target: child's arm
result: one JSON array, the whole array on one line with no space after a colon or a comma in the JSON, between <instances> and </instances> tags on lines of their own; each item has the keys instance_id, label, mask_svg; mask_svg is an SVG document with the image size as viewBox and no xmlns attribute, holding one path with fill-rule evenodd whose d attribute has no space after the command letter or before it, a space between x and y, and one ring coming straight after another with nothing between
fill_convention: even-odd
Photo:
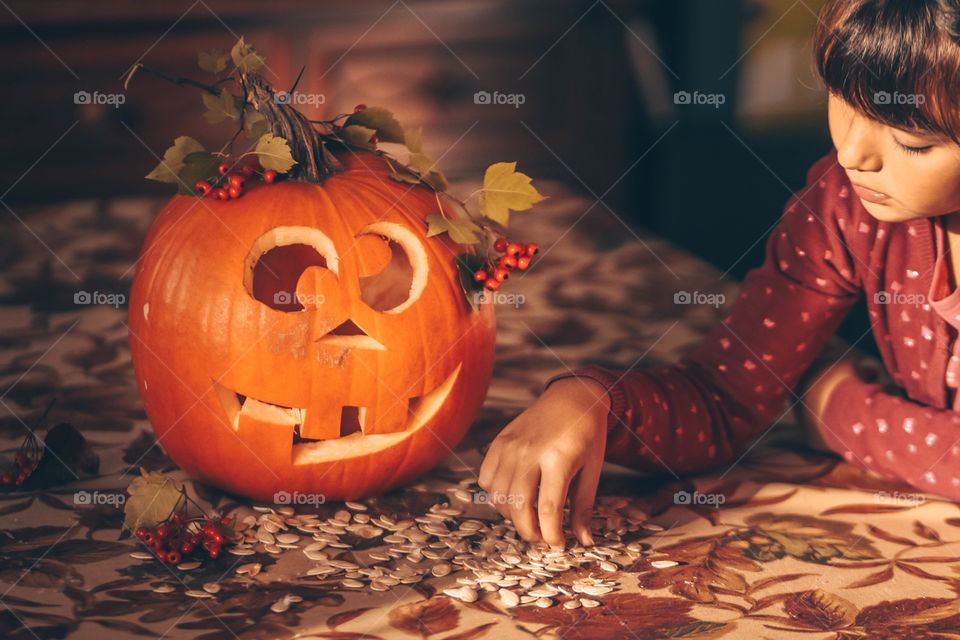
<instances>
[{"instance_id":1,"label":"child's arm","mask_svg":"<svg viewBox=\"0 0 960 640\"><path fill-rule=\"evenodd\" d=\"M732 462L790 406L798 401L792 390L860 295L860 284L856 277L857 263L844 241L844 226L856 237L848 182L833 153L816 164L808 174L807 186L789 201L784 216L768 238L765 263L746 275L740 294L729 315L719 322L704 340L676 364L645 369L642 362L626 373L592 365L555 377L546 383L573 375L593 378L605 386L611 398L606 447L608 460L639 469L679 474L698 472Z\"/></svg>"},{"instance_id":2,"label":"child's arm","mask_svg":"<svg viewBox=\"0 0 960 640\"><path fill-rule=\"evenodd\" d=\"M829 448L841 454L849 461L892 479L902 480L920 489L960 500L960 414L950 410L940 410L885 392L883 385L867 382L855 374L841 379L833 389L824 405L819 426L821 436Z\"/></svg>"}]
</instances>

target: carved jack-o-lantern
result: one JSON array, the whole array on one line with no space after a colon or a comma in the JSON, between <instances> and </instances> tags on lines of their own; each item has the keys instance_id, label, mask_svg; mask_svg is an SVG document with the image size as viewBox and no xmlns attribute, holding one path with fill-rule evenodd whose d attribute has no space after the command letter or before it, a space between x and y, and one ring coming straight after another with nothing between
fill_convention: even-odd
<instances>
[{"instance_id":1,"label":"carved jack-o-lantern","mask_svg":"<svg viewBox=\"0 0 960 640\"><path fill-rule=\"evenodd\" d=\"M268 501L277 491L319 493L332 500L374 494L413 480L450 452L472 422L486 394L492 370L496 326L491 302L473 313L460 288L454 256L465 249L444 235L426 238L425 216L437 212L437 198L430 190L389 180L389 169L369 153L342 158L348 168L320 185L294 181L251 187L240 200L224 202L177 195L159 215L146 238L130 299L130 342L138 387L161 446L192 476L237 493Z\"/></svg>"}]
</instances>

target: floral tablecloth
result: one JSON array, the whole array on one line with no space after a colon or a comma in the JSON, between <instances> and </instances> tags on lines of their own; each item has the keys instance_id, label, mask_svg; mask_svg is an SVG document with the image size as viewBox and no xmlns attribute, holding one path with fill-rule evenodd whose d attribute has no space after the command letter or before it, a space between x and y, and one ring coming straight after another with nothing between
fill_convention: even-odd
<instances>
[{"instance_id":1,"label":"floral tablecloth","mask_svg":"<svg viewBox=\"0 0 960 640\"><path fill-rule=\"evenodd\" d=\"M57 399L45 423L69 422L80 430L100 456L100 475L44 491L0 491L0 638L432 638L443 639L554 637L577 638L960 638L960 511L955 504L878 478L838 460L804 450L789 414L730 470L701 478L644 477L614 466L605 467L595 521L624 525L601 542L617 545L618 563L602 577L616 586L594 607L565 608L565 590L543 608L533 602L509 608L494 592L481 590L475 602L449 595L463 571L434 576L425 557L422 578L379 590L343 586L343 580L308 572L316 565L300 548L238 556L227 553L192 570L182 570L130 555L144 550L138 540L121 534L123 490L141 468L173 473L205 505L247 517L255 506L186 479L155 442L135 387L127 342L125 301L141 241L161 202L145 198L66 203L2 216L0 248L0 456L12 458L29 426ZM439 508L503 533L503 524L491 507L461 498L476 476L486 442L533 400L547 377L591 361L626 368L642 355L640 368L677 359L724 313L724 307L674 303L677 291L721 292L731 304L738 284L719 280L719 272L663 241L631 230L598 205L555 183L542 186L549 198L532 214L515 214L516 236L538 240L544 248L533 270L510 284L523 303L498 307L498 348L494 379L484 408L459 448L418 484L364 503L368 513L396 520L423 516ZM560 584L586 580L594 570L576 566L552 576ZM333 518L345 505L325 504L296 514ZM347 559L354 550L333 548Z\"/></svg>"}]
</instances>

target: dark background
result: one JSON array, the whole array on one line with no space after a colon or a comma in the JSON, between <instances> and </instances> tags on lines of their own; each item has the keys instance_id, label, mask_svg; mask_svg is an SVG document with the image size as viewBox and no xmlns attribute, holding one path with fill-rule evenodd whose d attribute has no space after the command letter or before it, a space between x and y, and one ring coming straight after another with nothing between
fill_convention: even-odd
<instances>
[{"instance_id":1,"label":"dark background","mask_svg":"<svg viewBox=\"0 0 960 640\"><path fill-rule=\"evenodd\" d=\"M517 160L519 169L535 177L561 179L634 226L660 234L717 266L728 277L739 279L762 260L767 232L775 224L790 193L803 185L807 168L830 149L823 92L813 76L808 45L822 0L793 4L779 0L574 1L570 0L383 1L205 0L144 3L121 0L9 0L0 10L0 65L6 88L0 105L4 134L0 154L0 211L7 217L41 203L79 198L170 193L170 186L143 180L175 137L189 134L213 148L230 135L230 124L206 125L198 90L177 87L140 72L124 93L122 77L136 61L171 74L205 79L195 64L197 50L229 49L241 34L267 57L268 79L278 88L288 88L305 65L298 91L323 95L326 102L311 115L328 118L361 103L390 107L407 129L423 126L425 146L451 178L474 178L492 161ZM523 94L522 106L475 104L476 91ZM123 106L76 104L77 91L125 95ZM675 104L676 91L724 96L720 106ZM841 336L856 341L869 325L860 309L841 328ZM870 336L858 345L877 352Z\"/></svg>"}]
</instances>

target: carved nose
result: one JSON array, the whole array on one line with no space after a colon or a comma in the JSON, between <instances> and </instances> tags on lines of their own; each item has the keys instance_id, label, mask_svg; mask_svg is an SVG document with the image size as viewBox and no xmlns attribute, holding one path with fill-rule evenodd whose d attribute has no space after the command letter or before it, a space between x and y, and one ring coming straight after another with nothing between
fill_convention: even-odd
<instances>
[{"instance_id":1,"label":"carved nose","mask_svg":"<svg viewBox=\"0 0 960 640\"><path fill-rule=\"evenodd\" d=\"M370 336L354 322L350 319L348 319L317 340L319 344L328 344L334 346L378 350L386 350L385 346Z\"/></svg>"}]
</instances>

